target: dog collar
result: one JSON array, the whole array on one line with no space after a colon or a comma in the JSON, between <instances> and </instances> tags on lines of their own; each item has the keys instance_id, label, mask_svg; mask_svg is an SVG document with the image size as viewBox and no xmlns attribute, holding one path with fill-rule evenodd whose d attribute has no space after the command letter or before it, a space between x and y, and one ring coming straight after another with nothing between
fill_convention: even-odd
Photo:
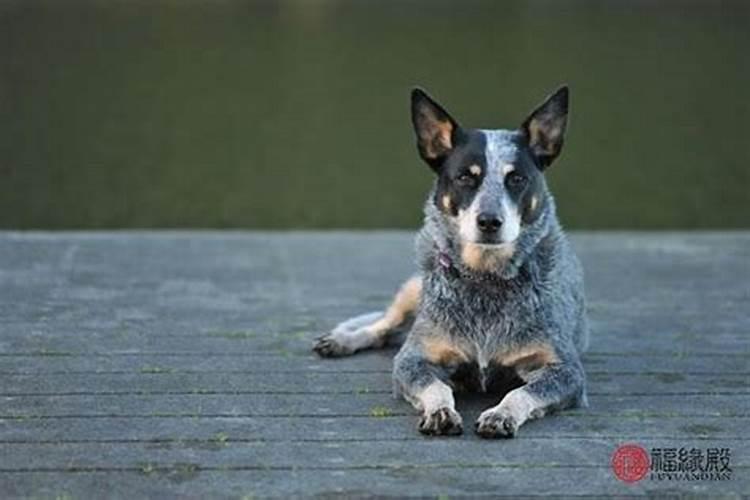
<instances>
[{"instance_id":1,"label":"dog collar","mask_svg":"<svg viewBox=\"0 0 750 500\"><path fill-rule=\"evenodd\" d=\"M453 265L452 260L446 252L440 251L437 256L437 262L439 266L446 270L453 270Z\"/></svg>"},{"instance_id":2,"label":"dog collar","mask_svg":"<svg viewBox=\"0 0 750 500\"><path fill-rule=\"evenodd\" d=\"M473 282L492 283L500 283L504 281L500 276L489 274L485 275L477 273L468 272L453 264L453 260L447 252L440 250L438 250L436 257L437 266L441 269L448 275L454 278L462 279Z\"/></svg>"}]
</instances>

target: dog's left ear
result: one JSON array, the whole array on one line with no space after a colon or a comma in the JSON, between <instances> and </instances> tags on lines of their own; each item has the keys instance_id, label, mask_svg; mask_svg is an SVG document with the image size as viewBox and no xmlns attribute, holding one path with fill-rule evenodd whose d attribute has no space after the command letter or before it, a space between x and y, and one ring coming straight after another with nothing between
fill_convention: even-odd
<instances>
[{"instance_id":1,"label":"dog's left ear","mask_svg":"<svg viewBox=\"0 0 750 500\"><path fill-rule=\"evenodd\" d=\"M562 86L531 113L521 126L521 130L529 144L531 151L537 158L542 169L548 167L560 153L563 145L569 105L569 90L567 86Z\"/></svg>"}]
</instances>

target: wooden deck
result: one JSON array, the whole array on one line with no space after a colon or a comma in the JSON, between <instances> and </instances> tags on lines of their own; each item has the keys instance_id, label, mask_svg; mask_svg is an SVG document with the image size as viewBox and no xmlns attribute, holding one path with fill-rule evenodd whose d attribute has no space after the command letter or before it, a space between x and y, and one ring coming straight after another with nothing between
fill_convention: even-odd
<instances>
[{"instance_id":1,"label":"wooden deck","mask_svg":"<svg viewBox=\"0 0 750 500\"><path fill-rule=\"evenodd\" d=\"M479 397L458 400L469 432L458 438L424 438L415 431L417 417L406 403L390 398L391 352L374 352L338 360L320 360L309 352L313 338L347 316L381 308L412 267L412 234L399 232L261 233L207 232L25 233L0 233L0 497L69 498L120 497L124 498L403 495L563 495L718 493L739 495L750 492L748 437L750 407L750 233L578 233L572 238L585 266L593 330L590 352L585 356L591 406L527 424L512 441L484 441L471 433L471 422L496 399ZM628 441L650 448L731 448L731 481L644 479L629 485L614 478L609 461L617 445Z\"/></svg>"}]
</instances>

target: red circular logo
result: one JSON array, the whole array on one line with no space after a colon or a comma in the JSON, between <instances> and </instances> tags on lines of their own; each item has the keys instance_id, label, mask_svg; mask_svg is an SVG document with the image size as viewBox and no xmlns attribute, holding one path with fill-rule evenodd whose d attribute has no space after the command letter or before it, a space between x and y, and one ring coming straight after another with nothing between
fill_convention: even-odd
<instances>
[{"instance_id":1,"label":"red circular logo","mask_svg":"<svg viewBox=\"0 0 750 500\"><path fill-rule=\"evenodd\" d=\"M641 446L634 444L626 444L618 447L612 456L611 465L613 471L616 477L622 481L629 483L637 482L645 477L650 467L650 458L648 452Z\"/></svg>"}]
</instances>

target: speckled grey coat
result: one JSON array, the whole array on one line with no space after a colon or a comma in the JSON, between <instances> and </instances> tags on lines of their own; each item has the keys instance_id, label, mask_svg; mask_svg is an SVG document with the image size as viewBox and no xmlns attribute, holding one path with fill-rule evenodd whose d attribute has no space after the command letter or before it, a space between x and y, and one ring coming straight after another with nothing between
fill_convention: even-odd
<instances>
[{"instance_id":1,"label":"speckled grey coat","mask_svg":"<svg viewBox=\"0 0 750 500\"><path fill-rule=\"evenodd\" d=\"M416 239L416 250L423 286L421 303L413 326L394 363L394 383L396 391L414 402L413 394L428 386L435 377L448 381L462 367L454 365L439 367L424 360L420 339L425 336L445 335L455 344L467 345L478 368L467 372L477 376L477 383L470 387L486 390L493 385L491 376L508 376L490 361L492 352L512 352L531 344L551 345L559 361L549 375L527 380L535 396L551 403L528 417L537 417L549 410L586 405L585 376L578 355L587 348L589 331L585 310L582 268L557 220L551 194L545 189L548 200L546 212L523 232L509 266L504 267L499 273L474 271L464 267L454 245L455 237L434 205L428 201L425 206L425 224ZM498 430L501 434L513 434L520 423L519 419ZM451 267L447 268L440 264L440 252L449 256ZM535 374L522 372L521 379Z\"/></svg>"},{"instance_id":2,"label":"speckled grey coat","mask_svg":"<svg viewBox=\"0 0 750 500\"><path fill-rule=\"evenodd\" d=\"M420 432L433 435L461 434L464 422L455 407L454 390L467 389L496 393L501 402L480 414L475 430L483 437L511 437L527 419L539 417L552 410L586 405L585 376L579 356L588 343L588 327L585 310L582 269L557 221L554 202L543 174L560 152L567 121L569 89L562 87L531 113L517 130L483 130L463 128L438 104L418 88L412 92L412 118L421 157L438 175L425 205L425 222L415 242L419 274L406 282L385 313L357 317L343 323L317 341L314 348L322 356L339 356L382 346L399 329L412 326L406 340L394 361L394 390L421 411Z\"/></svg>"}]
</instances>

